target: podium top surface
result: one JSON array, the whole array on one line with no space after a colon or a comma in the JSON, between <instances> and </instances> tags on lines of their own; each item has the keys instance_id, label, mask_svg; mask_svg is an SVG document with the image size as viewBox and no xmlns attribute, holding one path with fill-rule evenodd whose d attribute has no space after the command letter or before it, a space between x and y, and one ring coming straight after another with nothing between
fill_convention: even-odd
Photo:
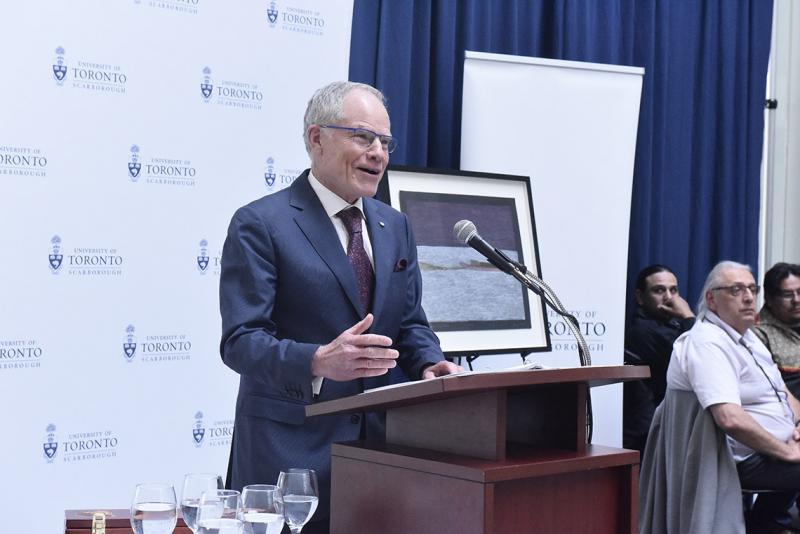
<instances>
[{"instance_id":1,"label":"podium top surface","mask_svg":"<svg viewBox=\"0 0 800 534\"><path fill-rule=\"evenodd\" d=\"M380 410L417 404L496 389L512 389L536 386L583 383L593 387L646 378L650 377L649 366L593 366L572 368L482 372L475 372L418 381L366 391L358 395L309 405L305 408L306 416L312 416Z\"/></svg>"}]
</instances>

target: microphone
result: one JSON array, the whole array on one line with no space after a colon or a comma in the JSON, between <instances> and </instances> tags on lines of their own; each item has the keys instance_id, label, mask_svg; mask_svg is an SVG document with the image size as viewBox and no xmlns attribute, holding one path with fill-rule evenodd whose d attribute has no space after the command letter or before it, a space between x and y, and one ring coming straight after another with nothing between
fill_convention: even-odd
<instances>
[{"instance_id":1,"label":"microphone","mask_svg":"<svg viewBox=\"0 0 800 534\"><path fill-rule=\"evenodd\" d=\"M577 340L579 357L582 366L592 365L588 347L579 329L577 319L567 311L553 290L542 280L530 272L523 264L513 261L501 251L492 247L478 234L475 224L468 220L460 220L454 225L453 232L456 239L471 247L485 257L494 266L515 278L530 290L540 296L544 302L559 314L567 319L566 323Z\"/></svg>"},{"instance_id":2,"label":"microphone","mask_svg":"<svg viewBox=\"0 0 800 534\"><path fill-rule=\"evenodd\" d=\"M453 231L455 238L474 249L482 255L487 258L490 263L505 273L513 275L516 270L515 266L500 252L487 243L478 233L475 224L468 220L460 220L454 226Z\"/></svg>"}]
</instances>

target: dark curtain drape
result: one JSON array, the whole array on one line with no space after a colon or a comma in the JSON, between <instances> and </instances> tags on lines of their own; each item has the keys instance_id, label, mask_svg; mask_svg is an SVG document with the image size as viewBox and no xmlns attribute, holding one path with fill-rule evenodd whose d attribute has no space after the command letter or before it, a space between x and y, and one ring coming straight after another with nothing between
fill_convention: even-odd
<instances>
[{"instance_id":1,"label":"dark curtain drape","mask_svg":"<svg viewBox=\"0 0 800 534\"><path fill-rule=\"evenodd\" d=\"M763 130L763 109L772 17L772 0L355 0L351 46L350 79L374 85L387 94L394 133L401 142L391 159L394 164L459 169L463 59L466 50L645 67L634 176L628 268L629 289L639 269L652 262L666 263L676 271L685 295L695 301L708 270L719 260L730 259L756 266L758 252L759 180Z\"/></svg>"}]
</instances>

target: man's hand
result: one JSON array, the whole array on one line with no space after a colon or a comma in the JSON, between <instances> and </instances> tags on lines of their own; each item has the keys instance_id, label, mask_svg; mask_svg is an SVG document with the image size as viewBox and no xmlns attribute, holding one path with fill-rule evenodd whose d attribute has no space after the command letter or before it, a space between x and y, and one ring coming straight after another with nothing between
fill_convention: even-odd
<instances>
[{"instance_id":1,"label":"man's hand","mask_svg":"<svg viewBox=\"0 0 800 534\"><path fill-rule=\"evenodd\" d=\"M462 367L445 360L444 360L425 368L422 375L422 379L430 379L446 375L465 371Z\"/></svg>"},{"instance_id":2,"label":"man's hand","mask_svg":"<svg viewBox=\"0 0 800 534\"><path fill-rule=\"evenodd\" d=\"M787 443L787 451L786 456L784 459L785 461L793 463L800 463L800 443L795 439L790 439ZM795 430L795 434L797 433Z\"/></svg>"},{"instance_id":3,"label":"man's hand","mask_svg":"<svg viewBox=\"0 0 800 534\"><path fill-rule=\"evenodd\" d=\"M676 295L666 302L657 306L659 310L673 317L684 319L695 317L689 305L681 296L676 294Z\"/></svg>"},{"instance_id":4,"label":"man's hand","mask_svg":"<svg viewBox=\"0 0 800 534\"><path fill-rule=\"evenodd\" d=\"M313 356L311 367L312 376L322 377L338 381L345 381L361 378L383 375L390 369L395 367L399 352L390 348L393 342L390 338L382 335L364 333L370 328L374 319L372 314L368 314L365 318L340 334L337 338L328 344L320 346Z\"/></svg>"}]
</instances>

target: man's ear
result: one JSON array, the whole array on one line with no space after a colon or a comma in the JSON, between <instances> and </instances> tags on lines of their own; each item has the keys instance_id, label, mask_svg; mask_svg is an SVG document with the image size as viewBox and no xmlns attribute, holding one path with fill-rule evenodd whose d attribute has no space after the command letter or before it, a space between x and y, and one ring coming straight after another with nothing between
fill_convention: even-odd
<instances>
[{"instance_id":1,"label":"man's ear","mask_svg":"<svg viewBox=\"0 0 800 534\"><path fill-rule=\"evenodd\" d=\"M635 289L635 298L638 305L641 306L643 305L642 292L640 289Z\"/></svg>"},{"instance_id":2,"label":"man's ear","mask_svg":"<svg viewBox=\"0 0 800 534\"><path fill-rule=\"evenodd\" d=\"M308 127L307 132L307 136L311 150L313 151L315 148L320 146L321 142L320 138L321 136L321 128L317 124L313 124Z\"/></svg>"},{"instance_id":3,"label":"man's ear","mask_svg":"<svg viewBox=\"0 0 800 534\"><path fill-rule=\"evenodd\" d=\"M714 292L709 290L705 295L706 304L710 310L716 313L718 308L714 296Z\"/></svg>"}]
</instances>

